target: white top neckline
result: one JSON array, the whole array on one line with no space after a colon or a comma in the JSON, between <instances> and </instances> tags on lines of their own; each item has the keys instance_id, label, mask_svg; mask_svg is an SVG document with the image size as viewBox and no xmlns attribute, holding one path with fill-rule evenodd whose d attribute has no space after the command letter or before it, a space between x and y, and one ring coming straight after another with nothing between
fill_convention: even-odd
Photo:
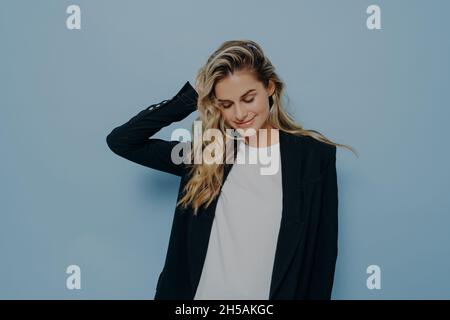
<instances>
[{"instance_id":1,"label":"white top neckline","mask_svg":"<svg viewBox=\"0 0 450 320\"><path fill-rule=\"evenodd\" d=\"M242 148L246 147L250 149L258 150L262 149L263 150L270 148L270 149L274 149L279 147L280 143L278 142L274 144L268 146L260 147L256 147L249 145L242 141L241 142L239 146Z\"/></svg>"}]
</instances>

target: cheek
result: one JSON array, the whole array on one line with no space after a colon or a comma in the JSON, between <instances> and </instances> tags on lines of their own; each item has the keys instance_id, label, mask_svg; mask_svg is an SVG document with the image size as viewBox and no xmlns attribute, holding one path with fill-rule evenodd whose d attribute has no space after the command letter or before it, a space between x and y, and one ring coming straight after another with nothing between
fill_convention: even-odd
<instances>
[{"instance_id":1,"label":"cheek","mask_svg":"<svg viewBox=\"0 0 450 320\"><path fill-rule=\"evenodd\" d=\"M232 112L230 110L226 109L221 111L221 115L224 119L227 122L231 122L232 116Z\"/></svg>"},{"instance_id":2,"label":"cheek","mask_svg":"<svg viewBox=\"0 0 450 320\"><path fill-rule=\"evenodd\" d=\"M250 109L254 112L260 114L264 114L268 112L268 105L265 100L258 99L258 100L254 102L254 105L252 104Z\"/></svg>"}]
</instances>

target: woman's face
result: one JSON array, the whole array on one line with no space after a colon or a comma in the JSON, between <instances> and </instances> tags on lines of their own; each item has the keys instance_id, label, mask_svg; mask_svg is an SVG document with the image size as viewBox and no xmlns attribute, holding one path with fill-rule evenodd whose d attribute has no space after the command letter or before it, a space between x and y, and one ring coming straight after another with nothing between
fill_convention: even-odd
<instances>
[{"instance_id":1,"label":"woman's face","mask_svg":"<svg viewBox=\"0 0 450 320\"><path fill-rule=\"evenodd\" d=\"M266 89L260 81L256 80L252 73L246 70L241 71L237 71L231 75L217 82L215 86L215 94L222 116L227 124L234 129L241 129L245 136L252 135L252 130L246 132L249 128L253 128L256 134L260 128L269 128L266 122L269 115L269 96L274 93L275 87L272 81L269 81L269 87Z\"/></svg>"}]
</instances>

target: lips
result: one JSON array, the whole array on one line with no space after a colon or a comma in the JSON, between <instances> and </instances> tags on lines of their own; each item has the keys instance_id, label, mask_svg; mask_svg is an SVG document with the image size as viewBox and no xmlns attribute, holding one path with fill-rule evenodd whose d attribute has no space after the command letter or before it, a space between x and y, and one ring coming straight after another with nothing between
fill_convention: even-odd
<instances>
[{"instance_id":1,"label":"lips","mask_svg":"<svg viewBox=\"0 0 450 320\"><path fill-rule=\"evenodd\" d=\"M253 117L253 118L245 122L234 122L238 125L236 126L246 126L250 125L253 121L255 117Z\"/></svg>"}]
</instances>

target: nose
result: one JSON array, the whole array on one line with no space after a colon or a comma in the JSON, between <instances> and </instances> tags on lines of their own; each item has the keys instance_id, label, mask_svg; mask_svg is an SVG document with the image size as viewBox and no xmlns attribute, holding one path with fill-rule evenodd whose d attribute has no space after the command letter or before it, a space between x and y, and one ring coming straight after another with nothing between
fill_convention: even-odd
<instances>
[{"instance_id":1,"label":"nose","mask_svg":"<svg viewBox=\"0 0 450 320\"><path fill-rule=\"evenodd\" d=\"M247 111L245 107L238 104L236 104L235 115L236 120L237 122L241 122L245 120L246 120L248 112Z\"/></svg>"}]
</instances>

